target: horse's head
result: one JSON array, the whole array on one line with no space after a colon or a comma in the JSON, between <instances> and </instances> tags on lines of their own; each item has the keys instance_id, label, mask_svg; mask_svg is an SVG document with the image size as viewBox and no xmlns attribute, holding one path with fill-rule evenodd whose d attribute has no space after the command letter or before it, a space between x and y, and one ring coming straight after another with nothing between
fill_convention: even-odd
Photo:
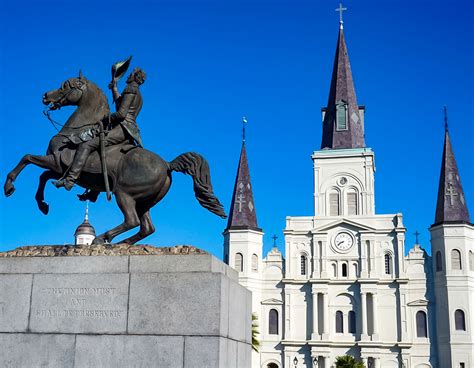
<instances>
[{"instance_id":1,"label":"horse's head","mask_svg":"<svg viewBox=\"0 0 474 368\"><path fill-rule=\"evenodd\" d=\"M60 88L45 93L43 97L43 103L46 105L50 105L51 110L59 109L63 106L74 105L78 105L84 93L88 86L88 81L82 74L80 71L79 77L73 78L68 79L62 83Z\"/></svg>"}]
</instances>

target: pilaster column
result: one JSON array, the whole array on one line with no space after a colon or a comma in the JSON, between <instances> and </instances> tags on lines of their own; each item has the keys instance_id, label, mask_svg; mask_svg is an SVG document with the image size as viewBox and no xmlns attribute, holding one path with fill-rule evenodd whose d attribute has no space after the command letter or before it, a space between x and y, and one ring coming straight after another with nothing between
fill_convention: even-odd
<instances>
[{"instance_id":1,"label":"pilaster column","mask_svg":"<svg viewBox=\"0 0 474 368\"><path fill-rule=\"evenodd\" d=\"M327 263L326 256L327 258L326 246L326 242L322 242L322 246L321 263L321 278L326 278L328 277L327 272L326 265L327 267Z\"/></svg>"},{"instance_id":2,"label":"pilaster column","mask_svg":"<svg viewBox=\"0 0 474 368\"><path fill-rule=\"evenodd\" d=\"M290 304L291 300L290 295L285 289L285 307L284 305L285 310L284 317L285 315L284 326L285 326L284 331L284 337L287 341L291 339L290 318L289 318L291 313Z\"/></svg>"},{"instance_id":3,"label":"pilaster column","mask_svg":"<svg viewBox=\"0 0 474 368\"><path fill-rule=\"evenodd\" d=\"M378 310L378 306L377 293L373 293L372 296L373 305L372 306L372 313L373 331L372 340L378 340L378 318L377 314Z\"/></svg>"},{"instance_id":4,"label":"pilaster column","mask_svg":"<svg viewBox=\"0 0 474 368\"><path fill-rule=\"evenodd\" d=\"M324 358L323 356L324 366L326 368L330 368L330 358L326 356Z\"/></svg>"},{"instance_id":5,"label":"pilaster column","mask_svg":"<svg viewBox=\"0 0 474 368\"><path fill-rule=\"evenodd\" d=\"M364 367L368 367L368 358L362 358L362 360Z\"/></svg>"},{"instance_id":6,"label":"pilaster column","mask_svg":"<svg viewBox=\"0 0 474 368\"><path fill-rule=\"evenodd\" d=\"M313 320L312 331L312 337L311 335L312 340L316 340L320 338L318 331L318 292L313 290L312 293L312 298L313 308L312 312L313 312L312 316Z\"/></svg>"},{"instance_id":7,"label":"pilaster column","mask_svg":"<svg viewBox=\"0 0 474 368\"><path fill-rule=\"evenodd\" d=\"M360 277L363 278L367 278L368 276L367 255L367 241L363 235L361 238L361 244L360 249L361 247L360 264Z\"/></svg>"},{"instance_id":8,"label":"pilaster column","mask_svg":"<svg viewBox=\"0 0 474 368\"><path fill-rule=\"evenodd\" d=\"M380 363L380 358L374 358L374 368L381 368Z\"/></svg>"},{"instance_id":9,"label":"pilaster column","mask_svg":"<svg viewBox=\"0 0 474 368\"><path fill-rule=\"evenodd\" d=\"M328 298L328 294L327 292L323 292L323 335L322 339L328 339L329 335L329 317Z\"/></svg>"},{"instance_id":10,"label":"pilaster column","mask_svg":"<svg viewBox=\"0 0 474 368\"><path fill-rule=\"evenodd\" d=\"M313 245L312 260L312 272L311 277L314 278L318 278L319 276L320 269L318 260L320 255L319 254L319 245L318 241L313 238L312 245Z\"/></svg>"},{"instance_id":11,"label":"pilaster column","mask_svg":"<svg viewBox=\"0 0 474 368\"><path fill-rule=\"evenodd\" d=\"M366 292L361 292L361 303L360 307L361 312L362 330L361 336L363 340L367 335L367 296Z\"/></svg>"}]
</instances>

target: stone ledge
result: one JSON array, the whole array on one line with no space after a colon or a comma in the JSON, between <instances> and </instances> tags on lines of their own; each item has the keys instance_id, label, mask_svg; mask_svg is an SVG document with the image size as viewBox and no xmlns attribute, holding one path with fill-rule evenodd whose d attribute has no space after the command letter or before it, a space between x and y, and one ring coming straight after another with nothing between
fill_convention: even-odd
<instances>
[{"instance_id":1,"label":"stone ledge","mask_svg":"<svg viewBox=\"0 0 474 368\"><path fill-rule=\"evenodd\" d=\"M0 333L0 366L8 368L18 367L81 368L97 367L106 368L152 367L169 368L247 368L251 366L251 345L217 336L118 335L98 335L50 334L15 333Z\"/></svg>"},{"instance_id":2,"label":"stone ledge","mask_svg":"<svg viewBox=\"0 0 474 368\"><path fill-rule=\"evenodd\" d=\"M150 245L133 245L122 243L117 244L103 245L44 245L24 246L5 252L0 252L0 257L47 257L70 256L109 256L144 255L168 255L175 254L179 255L198 254L207 254L207 252L193 246L187 245L180 245L168 247L157 247Z\"/></svg>"}]
</instances>

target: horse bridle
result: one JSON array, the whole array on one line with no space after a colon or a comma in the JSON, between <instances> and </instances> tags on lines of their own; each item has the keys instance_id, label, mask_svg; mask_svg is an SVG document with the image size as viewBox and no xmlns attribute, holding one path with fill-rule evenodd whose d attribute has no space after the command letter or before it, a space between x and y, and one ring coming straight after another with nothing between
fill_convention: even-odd
<instances>
[{"instance_id":1,"label":"horse bridle","mask_svg":"<svg viewBox=\"0 0 474 368\"><path fill-rule=\"evenodd\" d=\"M64 125L54 120L50 115L50 111L58 110L62 107L65 100L72 92L76 90L84 91L87 85L87 83L77 78L72 87L69 80L65 81L61 87L61 91L66 83L69 85L70 89L66 93L60 92L60 98L45 109L43 113L48 119L56 130L59 132L58 126L60 127L64 127Z\"/></svg>"},{"instance_id":2,"label":"horse bridle","mask_svg":"<svg viewBox=\"0 0 474 368\"><path fill-rule=\"evenodd\" d=\"M87 86L87 83L79 79L76 79L72 86L71 83L68 79L67 81L63 83L63 86L61 86L61 91L63 88L64 84L68 84L70 88L66 93L60 92L61 93L60 97L57 101L52 104L55 109L60 109L66 99L72 92L76 90L80 90L82 94Z\"/></svg>"}]
</instances>

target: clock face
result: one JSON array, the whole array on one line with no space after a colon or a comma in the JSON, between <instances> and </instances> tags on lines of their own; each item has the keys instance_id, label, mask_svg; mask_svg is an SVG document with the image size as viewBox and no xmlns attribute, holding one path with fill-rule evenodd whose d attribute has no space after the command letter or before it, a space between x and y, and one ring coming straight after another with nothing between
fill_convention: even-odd
<instances>
[{"instance_id":1,"label":"clock face","mask_svg":"<svg viewBox=\"0 0 474 368\"><path fill-rule=\"evenodd\" d=\"M336 248L341 251L345 251L349 250L352 246L354 241L352 236L348 233L344 232L340 232L342 233L337 234L335 238L334 239L334 243Z\"/></svg>"}]
</instances>

